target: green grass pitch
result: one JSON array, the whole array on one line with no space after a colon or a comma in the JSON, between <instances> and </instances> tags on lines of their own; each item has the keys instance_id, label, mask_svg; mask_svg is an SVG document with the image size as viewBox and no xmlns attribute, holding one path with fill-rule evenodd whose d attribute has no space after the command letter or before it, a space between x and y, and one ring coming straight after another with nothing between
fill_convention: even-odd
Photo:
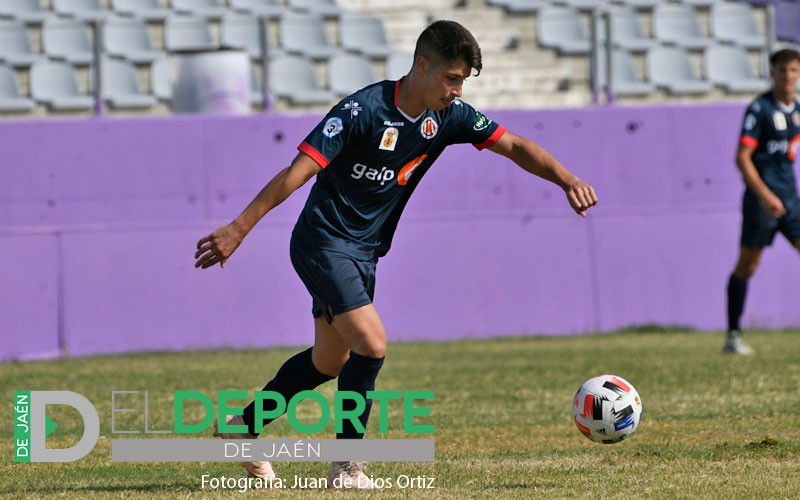
<instances>
[{"instance_id":1,"label":"green grass pitch","mask_svg":"<svg viewBox=\"0 0 800 500\"><path fill-rule=\"evenodd\" d=\"M111 391L133 390L148 391L150 430L172 426L172 394L178 390L197 390L214 396L219 390L258 390L294 349L145 354L0 364L0 498L233 498L270 496L280 498L505 498L796 498L800 489L800 331L748 332L747 340L757 353L750 357L721 355L722 335L674 331L630 331L621 333L562 338L528 337L437 343L391 344L376 388L383 390L434 390L430 416L422 422L435 424L436 461L432 463L370 463L368 474L392 479L400 475L434 477L434 490L390 488L370 493L315 490L246 491L201 489L201 475L241 477L244 470L232 463L111 463L110 438L145 437L110 434ZM68 390L81 393L94 403L100 416L101 435L94 450L82 460L70 463L12 464L12 391L23 390ZM603 373L618 374L633 383L643 399L643 418L637 431L627 441L614 445L594 444L582 436L571 421L572 396L585 379ZM54 406L51 416L60 426L48 441L48 447L71 446L83 433L75 409ZM290 462L274 464L279 476L324 477L327 463ZM367 437L404 438L399 416L390 413L390 433L377 433L377 416L374 412ZM284 417L267 428L266 437L294 436ZM144 429L143 414L137 413L119 422L129 429ZM319 389L330 397L336 384L328 383ZM330 429L311 438L332 438ZM313 418L314 407L303 410Z\"/></svg>"}]
</instances>

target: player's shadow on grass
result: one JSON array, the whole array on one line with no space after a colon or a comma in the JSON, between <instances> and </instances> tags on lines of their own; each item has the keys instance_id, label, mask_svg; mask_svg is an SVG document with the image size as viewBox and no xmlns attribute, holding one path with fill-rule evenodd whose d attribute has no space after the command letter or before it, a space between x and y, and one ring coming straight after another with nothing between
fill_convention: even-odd
<instances>
[{"instance_id":1,"label":"player's shadow on grass","mask_svg":"<svg viewBox=\"0 0 800 500\"><path fill-rule=\"evenodd\" d=\"M619 333L657 333L672 334L678 332L697 332L697 329L689 325L671 324L646 323L644 324L633 324L625 326L616 331Z\"/></svg>"},{"instance_id":2,"label":"player's shadow on grass","mask_svg":"<svg viewBox=\"0 0 800 500\"><path fill-rule=\"evenodd\" d=\"M111 493L134 492L146 493L153 492L163 493L164 492L179 492L183 491L190 492L194 489L185 483L177 482L168 483L161 481L150 484L124 485L119 484L97 485L85 485L41 484L26 488L28 494L50 494L77 493L81 492L90 493ZM18 491L0 488L0 497L4 497L8 494L11 499L20 492Z\"/></svg>"}]
</instances>

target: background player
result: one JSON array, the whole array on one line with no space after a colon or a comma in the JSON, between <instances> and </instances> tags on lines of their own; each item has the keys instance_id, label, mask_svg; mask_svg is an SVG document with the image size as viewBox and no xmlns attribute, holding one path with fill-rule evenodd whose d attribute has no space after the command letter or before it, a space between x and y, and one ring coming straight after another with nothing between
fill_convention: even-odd
<instances>
[{"instance_id":1,"label":"background player","mask_svg":"<svg viewBox=\"0 0 800 500\"><path fill-rule=\"evenodd\" d=\"M448 144L469 143L507 157L527 171L561 186L571 207L582 216L598 202L593 188L579 180L542 147L505 129L460 100L464 80L475 70L478 75L482 67L480 48L470 32L458 23L440 20L426 28L417 40L412 70L399 81L384 81L364 88L338 103L297 148L300 152L289 166L277 174L234 221L198 241L195 267L223 266L259 220L314 176L316 180L291 237L290 253L294 267L311 295L315 330L314 347L289 358L263 389L281 393L287 401L299 391L312 389L338 375L338 390L358 392L363 396L374 387L386 353L386 331L372 303L377 260L388 252L399 217L418 182ZM369 488L373 486L359 462L334 463L328 477L329 487L335 479L349 479L354 486ZM254 407L252 403L229 423L245 425L232 429L220 429L219 436L226 438L254 437L260 430L254 423ZM362 438L369 415L369 404L360 419L361 426L347 425L336 438ZM250 474L262 477L275 476L267 462L249 462L243 464Z\"/></svg>"},{"instance_id":2,"label":"background player","mask_svg":"<svg viewBox=\"0 0 800 500\"><path fill-rule=\"evenodd\" d=\"M748 282L757 269L764 248L772 243L776 232L780 231L794 247L800 250L800 206L793 167L800 145L800 105L795 96L800 70L800 52L786 48L770 56L770 71L773 82L772 89L756 98L747 109L745 116L735 161L746 184L742 205L743 214L739 257L728 284L727 295L728 330L723 353L747 354L753 352L742 339L740 320L744 307Z\"/></svg>"}]
</instances>

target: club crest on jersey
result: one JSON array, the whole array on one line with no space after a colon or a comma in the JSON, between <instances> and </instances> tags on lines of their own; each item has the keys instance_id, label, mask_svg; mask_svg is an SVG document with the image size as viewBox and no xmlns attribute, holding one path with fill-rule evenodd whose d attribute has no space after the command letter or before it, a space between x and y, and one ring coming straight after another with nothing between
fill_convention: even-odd
<instances>
[{"instance_id":1,"label":"club crest on jersey","mask_svg":"<svg viewBox=\"0 0 800 500\"><path fill-rule=\"evenodd\" d=\"M326 122L324 126L322 131L325 136L329 138L332 138L338 134L343 130L343 124L341 119L337 117L330 117Z\"/></svg>"},{"instance_id":2,"label":"club crest on jersey","mask_svg":"<svg viewBox=\"0 0 800 500\"><path fill-rule=\"evenodd\" d=\"M438 129L438 125L435 120L431 117L426 117L423 121L420 128L421 135L426 139L432 139L437 133Z\"/></svg>"},{"instance_id":3,"label":"club crest on jersey","mask_svg":"<svg viewBox=\"0 0 800 500\"><path fill-rule=\"evenodd\" d=\"M480 131L486 129L492 122L492 120L488 118L480 112L476 111L476 119L473 128L476 131Z\"/></svg>"},{"instance_id":4,"label":"club crest on jersey","mask_svg":"<svg viewBox=\"0 0 800 500\"><path fill-rule=\"evenodd\" d=\"M781 131L787 129L787 123L785 115L780 111L776 111L773 115L773 119L774 125L776 130Z\"/></svg>"},{"instance_id":5,"label":"club crest on jersey","mask_svg":"<svg viewBox=\"0 0 800 500\"><path fill-rule=\"evenodd\" d=\"M794 124L796 127L800 127L800 111L794 111L792 115L792 120Z\"/></svg>"},{"instance_id":6,"label":"club crest on jersey","mask_svg":"<svg viewBox=\"0 0 800 500\"><path fill-rule=\"evenodd\" d=\"M399 134L398 129L393 127L388 127L384 132L380 142L379 149L384 150L390 151L394 151L396 146Z\"/></svg>"}]
</instances>

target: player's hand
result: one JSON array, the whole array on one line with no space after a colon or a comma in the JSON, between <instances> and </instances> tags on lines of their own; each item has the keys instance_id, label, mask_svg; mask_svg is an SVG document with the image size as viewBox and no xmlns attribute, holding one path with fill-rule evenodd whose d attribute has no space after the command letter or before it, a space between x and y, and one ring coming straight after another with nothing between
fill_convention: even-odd
<instances>
[{"instance_id":1,"label":"player's hand","mask_svg":"<svg viewBox=\"0 0 800 500\"><path fill-rule=\"evenodd\" d=\"M581 181L577 181L566 189L567 198L571 206L575 211L578 214L585 217L588 209L597 204L598 200L593 187Z\"/></svg>"},{"instance_id":2,"label":"player's hand","mask_svg":"<svg viewBox=\"0 0 800 500\"><path fill-rule=\"evenodd\" d=\"M780 198L773 193L766 193L761 200L762 205L765 210L771 217L778 218L782 217L786 214L786 210Z\"/></svg>"},{"instance_id":3,"label":"player's hand","mask_svg":"<svg viewBox=\"0 0 800 500\"><path fill-rule=\"evenodd\" d=\"M196 263L194 268L201 268L206 269L219 263L223 269L227 260L231 256L241 243L245 235L231 223L220 228L199 240L197 244L197 250L195 254Z\"/></svg>"}]
</instances>

